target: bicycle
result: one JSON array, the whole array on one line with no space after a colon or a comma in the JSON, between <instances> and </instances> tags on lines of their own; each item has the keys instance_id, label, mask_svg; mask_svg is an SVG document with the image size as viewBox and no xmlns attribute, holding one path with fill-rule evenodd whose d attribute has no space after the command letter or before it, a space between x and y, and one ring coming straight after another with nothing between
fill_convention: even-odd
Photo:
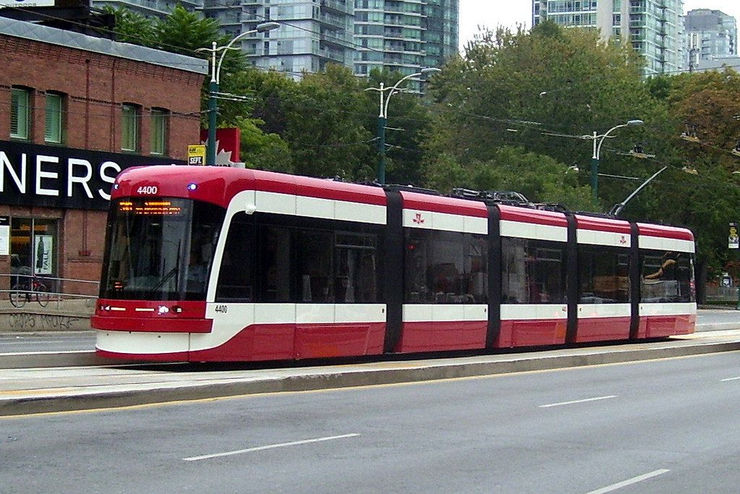
<instances>
[{"instance_id":1,"label":"bicycle","mask_svg":"<svg viewBox=\"0 0 740 494\"><path fill-rule=\"evenodd\" d=\"M49 303L50 297L47 286L38 279L34 277L29 278L14 284L9 295L11 304L16 308L20 308L33 299L42 307L46 307Z\"/></svg>"}]
</instances>

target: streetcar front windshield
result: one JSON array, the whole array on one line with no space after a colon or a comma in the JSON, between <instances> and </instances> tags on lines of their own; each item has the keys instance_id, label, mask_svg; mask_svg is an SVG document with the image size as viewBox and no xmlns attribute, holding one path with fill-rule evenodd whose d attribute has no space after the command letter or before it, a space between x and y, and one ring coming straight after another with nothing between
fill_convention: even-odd
<instances>
[{"instance_id":1,"label":"streetcar front windshield","mask_svg":"<svg viewBox=\"0 0 740 494\"><path fill-rule=\"evenodd\" d=\"M207 282L220 229L225 213L224 209L211 204L179 198L126 198L114 201L109 216L106 235L106 249L101 284L100 297L111 299L166 300L205 300Z\"/></svg>"}]
</instances>

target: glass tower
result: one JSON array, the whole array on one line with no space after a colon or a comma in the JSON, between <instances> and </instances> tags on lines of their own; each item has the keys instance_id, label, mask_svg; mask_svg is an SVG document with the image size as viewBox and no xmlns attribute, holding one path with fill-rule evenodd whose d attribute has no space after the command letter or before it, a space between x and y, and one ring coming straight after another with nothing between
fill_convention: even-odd
<instances>
[{"instance_id":1,"label":"glass tower","mask_svg":"<svg viewBox=\"0 0 740 494\"><path fill-rule=\"evenodd\" d=\"M644 56L646 63L645 74L649 75L680 72L684 66L683 49L683 25L682 20L683 0L533 0L533 26L546 19L563 26L574 26L598 29L603 39L615 39L630 43L637 52Z\"/></svg>"},{"instance_id":2,"label":"glass tower","mask_svg":"<svg viewBox=\"0 0 740 494\"><path fill-rule=\"evenodd\" d=\"M367 75L374 69L383 69L396 71L406 75L414 73L425 67L439 67L450 57L456 54L459 34L459 0L355 0L355 22L354 31L356 46L354 69L356 75Z\"/></svg>"},{"instance_id":3,"label":"glass tower","mask_svg":"<svg viewBox=\"0 0 740 494\"><path fill-rule=\"evenodd\" d=\"M298 79L305 72L320 72L329 63L341 64L351 69L353 60L353 46L352 32L354 9L354 0L204 0L203 9L206 16L218 20L224 33L234 37L241 33L253 30L261 23L271 21L280 22L280 28L268 32L258 33L245 37L241 43L242 50L254 66L280 71Z\"/></svg>"},{"instance_id":4,"label":"glass tower","mask_svg":"<svg viewBox=\"0 0 740 494\"><path fill-rule=\"evenodd\" d=\"M688 12L685 18L686 50L686 65L691 69L697 67L701 61L708 61L725 57L731 57L737 55L737 23L735 18L717 10L703 9L696 9Z\"/></svg>"},{"instance_id":5,"label":"glass tower","mask_svg":"<svg viewBox=\"0 0 740 494\"><path fill-rule=\"evenodd\" d=\"M405 75L415 73L426 67L439 67L450 57L457 54L459 30L459 0L204 0L203 9L205 15L218 20L224 32L232 36L254 29L260 23L273 20L281 24L279 29L249 37L242 42L242 49L256 66L288 73L297 78L304 72L321 72L328 63L337 63L351 68L356 75L367 76L375 68L397 71Z\"/></svg>"}]
</instances>

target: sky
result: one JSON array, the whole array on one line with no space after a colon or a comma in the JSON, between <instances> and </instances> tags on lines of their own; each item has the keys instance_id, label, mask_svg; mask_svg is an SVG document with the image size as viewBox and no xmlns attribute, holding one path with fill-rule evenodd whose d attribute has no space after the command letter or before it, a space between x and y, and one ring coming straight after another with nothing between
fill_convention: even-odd
<instances>
[{"instance_id":1,"label":"sky","mask_svg":"<svg viewBox=\"0 0 740 494\"><path fill-rule=\"evenodd\" d=\"M464 46L468 41L473 39L473 35L478 32L478 25L494 28L500 25L513 28L520 24L524 24L527 28L531 28L531 10L532 4L531 0L460 0L460 47ZM705 8L719 10L734 17L740 26L740 0L684 0L684 12L699 8Z\"/></svg>"}]
</instances>

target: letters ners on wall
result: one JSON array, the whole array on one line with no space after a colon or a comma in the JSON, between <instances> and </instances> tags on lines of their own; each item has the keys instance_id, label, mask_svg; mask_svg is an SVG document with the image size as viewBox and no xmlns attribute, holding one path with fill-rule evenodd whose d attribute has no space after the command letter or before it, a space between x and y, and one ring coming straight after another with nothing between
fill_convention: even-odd
<instances>
[{"instance_id":1,"label":"letters ners on wall","mask_svg":"<svg viewBox=\"0 0 740 494\"><path fill-rule=\"evenodd\" d=\"M106 210L109 206L110 190L117 174L124 169L134 166L154 164L173 164L182 165L185 161L136 155L37 145L24 142L0 141L0 196L3 204L22 206L40 206L62 208Z\"/></svg>"}]
</instances>

